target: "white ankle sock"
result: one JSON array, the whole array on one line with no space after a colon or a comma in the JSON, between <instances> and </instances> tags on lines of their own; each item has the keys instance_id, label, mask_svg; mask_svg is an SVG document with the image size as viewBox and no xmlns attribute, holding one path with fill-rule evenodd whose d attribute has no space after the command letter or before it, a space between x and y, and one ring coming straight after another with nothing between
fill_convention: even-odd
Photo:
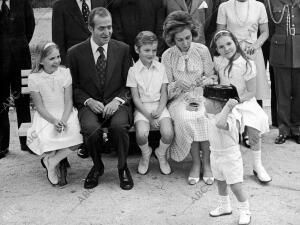
<instances>
[{"instance_id":1,"label":"white ankle sock","mask_svg":"<svg viewBox=\"0 0 300 225\"><path fill-rule=\"evenodd\" d=\"M253 164L254 168L256 168L262 166L261 155L261 151L252 151L253 159Z\"/></svg>"},{"instance_id":2,"label":"white ankle sock","mask_svg":"<svg viewBox=\"0 0 300 225\"><path fill-rule=\"evenodd\" d=\"M230 200L229 195L224 196L220 195L219 198L220 198L220 202L224 205L229 205L230 207Z\"/></svg>"},{"instance_id":3,"label":"white ankle sock","mask_svg":"<svg viewBox=\"0 0 300 225\"><path fill-rule=\"evenodd\" d=\"M239 202L238 205L239 203L239 207L238 208L242 211L246 211L250 212L250 205L248 200L247 200L243 202Z\"/></svg>"}]
</instances>

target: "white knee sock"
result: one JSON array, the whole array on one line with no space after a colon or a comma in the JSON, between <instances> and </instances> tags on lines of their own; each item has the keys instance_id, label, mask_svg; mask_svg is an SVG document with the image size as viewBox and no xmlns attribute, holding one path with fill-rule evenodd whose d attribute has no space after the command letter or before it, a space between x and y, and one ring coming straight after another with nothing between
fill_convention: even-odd
<instances>
[{"instance_id":1,"label":"white knee sock","mask_svg":"<svg viewBox=\"0 0 300 225\"><path fill-rule=\"evenodd\" d=\"M143 145L139 145L140 150L141 148L142 155L148 155L150 152L150 148L148 144L148 141L147 143Z\"/></svg>"},{"instance_id":2,"label":"white knee sock","mask_svg":"<svg viewBox=\"0 0 300 225\"><path fill-rule=\"evenodd\" d=\"M158 149L157 148L157 153L160 155L166 155L166 152L167 148L171 145L169 144L165 144L160 138L160 143Z\"/></svg>"}]
</instances>

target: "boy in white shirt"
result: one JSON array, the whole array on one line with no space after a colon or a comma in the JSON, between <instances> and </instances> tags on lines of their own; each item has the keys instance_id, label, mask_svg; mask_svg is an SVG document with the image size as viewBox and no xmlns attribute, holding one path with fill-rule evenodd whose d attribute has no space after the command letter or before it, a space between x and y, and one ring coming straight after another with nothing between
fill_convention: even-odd
<instances>
[{"instance_id":1,"label":"boy in white shirt","mask_svg":"<svg viewBox=\"0 0 300 225\"><path fill-rule=\"evenodd\" d=\"M203 96L205 97L205 107L209 123L208 124L208 134L210 143L211 153L210 157L211 161L211 167L214 178L217 182L219 195L220 195L220 205L208 214L213 217L228 215L232 213L228 192L227 185L230 185L232 191L239 202L240 214L239 225L249 224L251 220L251 214L249 208L249 203L246 195L242 188L243 178L243 164L239 144L238 121L231 112L234 106L238 104L238 96L236 88L232 86L220 85L205 85Z\"/></svg>"},{"instance_id":2,"label":"boy in white shirt","mask_svg":"<svg viewBox=\"0 0 300 225\"><path fill-rule=\"evenodd\" d=\"M152 150L148 144L148 139L150 127L159 128L161 135L160 146L154 151L159 161L161 173L166 175L171 173L171 169L166 157L166 151L173 139L174 134L173 127L169 112L166 107L167 99L167 87L168 81L164 66L156 60L157 46L158 42L155 34L149 31L142 31L137 36L135 40L135 50L139 56L139 60L129 69L126 86L131 88L131 92L136 109L134 113L134 119L137 143L142 151L142 156L139 162L138 168L138 172L143 175L148 172L149 162L152 152Z\"/></svg>"}]
</instances>

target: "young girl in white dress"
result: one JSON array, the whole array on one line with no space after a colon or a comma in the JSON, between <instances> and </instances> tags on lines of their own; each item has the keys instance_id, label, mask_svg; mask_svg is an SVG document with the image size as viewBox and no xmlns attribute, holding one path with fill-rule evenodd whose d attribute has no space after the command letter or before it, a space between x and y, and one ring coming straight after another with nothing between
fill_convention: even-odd
<instances>
[{"instance_id":1,"label":"young girl in white dress","mask_svg":"<svg viewBox=\"0 0 300 225\"><path fill-rule=\"evenodd\" d=\"M142 155L138 167L138 173L145 175L148 172L149 162L152 153L152 149L148 144L148 138L150 127L159 128L161 135L159 147L154 151L159 161L161 173L166 175L171 173L171 169L166 158L166 153L167 149L171 143L174 135L172 121L169 113L166 107L167 99L167 89L168 79L166 74L164 65L156 60L157 46L158 42L155 34L149 31L142 31L137 36L135 40L135 51L139 56L139 60L129 69L126 87L130 87L133 99L136 109L134 113L134 119L137 143L141 149Z\"/></svg>"},{"instance_id":2,"label":"young girl in white dress","mask_svg":"<svg viewBox=\"0 0 300 225\"><path fill-rule=\"evenodd\" d=\"M65 158L82 143L82 137L76 109L73 108L72 93L72 78L69 70L60 66L61 59L58 47L55 43L49 42L42 42L37 47L37 54L35 63L32 72L29 76L28 85L36 110L33 120L32 126L27 132L27 145L33 152L39 155L46 154L41 160L42 165L46 168L48 181L55 186L59 180L56 171L56 167L61 160Z\"/></svg>"},{"instance_id":3,"label":"young girl in white dress","mask_svg":"<svg viewBox=\"0 0 300 225\"><path fill-rule=\"evenodd\" d=\"M238 131L239 123L231 111L238 103L237 98L238 98L236 90L232 86L210 85L209 86L205 86L203 95L205 98L205 107L208 120L208 133L210 144L211 155L210 156L213 175L217 182L219 197L219 203L218 207L209 213L211 217L215 217L232 214L232 210L228 193L228 184L236 197L239 203L240 216L239 221L239 225L250 224L251 216L249 204L245 191L243 189L243 163L239 143L239 133Z\"/></svg>"},{"instance_id":4,"label":"young girl in white dress","mask_svg":"<svg viewBox=\"0 0 300 225\"><path fill-rule=\"evenodd\" d=\"M243 133L246 127L249 137L249 142L253 155L253 172L258 178L260 182L266 183L271 181L271 178L266 171L261 162L261 134L269 131L268 116L258 104L255 97L256 89L256 68L253 61L249 60L241 48L237 39L229 30L221 30L216 33L212 41L212 49L217 51L212 55L221 55L214 58L215 69L219 76L220 84L227 85L233 84L237 89L240 99L240 103L233 110L234 115L235 113L236 118L240 117L241 133Z\"/></svg>"}]
</instances>

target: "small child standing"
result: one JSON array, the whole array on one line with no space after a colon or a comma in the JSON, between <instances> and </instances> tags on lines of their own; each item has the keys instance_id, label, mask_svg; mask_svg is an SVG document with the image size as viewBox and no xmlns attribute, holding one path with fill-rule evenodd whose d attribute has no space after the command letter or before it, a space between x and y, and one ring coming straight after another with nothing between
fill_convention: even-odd
<instances>
[{"instance_id":1,"label":"small child standing","mask_svg":"<svg viewBox=\"0 0 300 225\"><path fill-rule=\"evenodd\" d=\"M155 59L156 57L158 40L155 34L149 31L142 31L137 36L135 40L135 50L139 56L139 60L129 69L126 87L131 87L131 92L136 109L134 113L134 119L137 143L141 149L142 155L138 167L138 173L145 175L148 172L149 162L152 152L152 148L148 145L148 139L150 127L159 128L161 134L161 138L159 146L154 152L158 159L161 173L166 175L171 173L171 169L166 157L166 152L173 138L174 134L173 127L169 112L166 108L167 99L167 87L168 81L164 66Z\"/></svg>"},{"instance_id":2,"label":"small child standing","mask_svg":"<svg viewBox=\"0 0 300 225\"><path fill-rule=\"evenodd\" d=\"M254 61L249 60L241 48L237 39L229 30L221 30L216 33L212 41L212 48L217 54L212 55L220 55L214 57L215 70L217 71L221 85L234 85L237 89L240 100L240 102L233 110L235 117L239 119L240 125L240 133L246 132L249 137L249 144L252 151L253 159L253 173L261 183L267 183L272 180L262 164L261 155L261 134L265 133L269 131L268 116L258 104L255 97L256 91L256 69Z\"/></svg>"},{"instance_id":3,"label":"small child standing","mask_svg":"<svg viewBox=\"0 0 300 225\"><path fill-rule=\"evenodd\" d=\"M239 225L249 224L251 219L251 214L249 208L249 203L245 193L242 188L243 178L243 164L239 144L239 135L238 128L239 124L231 111L239 102L235 99L238 98L236 89L232 86L212 85L208 85L204 87L205 107L208 120L208 133L210 144L211 154L210 156L212 173L217 182L218 188L218 192L220 196L220 202L218 207L209 213L212 217L227 215L232 213L227 187L227 185L230 185L232 191L239 202L240 214Z\"/></svg>"},{"instance_id":4,"label":"small child standing","mask_svg":"<svg viewBox=\"0 0 300 225\"><path fill-rule=\"evenodd\" d=\"M53 185L58 184L58 175L56 172L56 166L74 150L82 143L82 137L76 109L73 108L72 93L72 78L69 70L60 66L61 61L58 46L52 42L42 42L37 47L37 54L35 63L32 72L29 76L28 85L36 110L33 120L32 126L27 132L27 145L33 152L39 155L46 154L41 160L42 165L46 168L48 181Z\"/></svg>"}]
</instances>

